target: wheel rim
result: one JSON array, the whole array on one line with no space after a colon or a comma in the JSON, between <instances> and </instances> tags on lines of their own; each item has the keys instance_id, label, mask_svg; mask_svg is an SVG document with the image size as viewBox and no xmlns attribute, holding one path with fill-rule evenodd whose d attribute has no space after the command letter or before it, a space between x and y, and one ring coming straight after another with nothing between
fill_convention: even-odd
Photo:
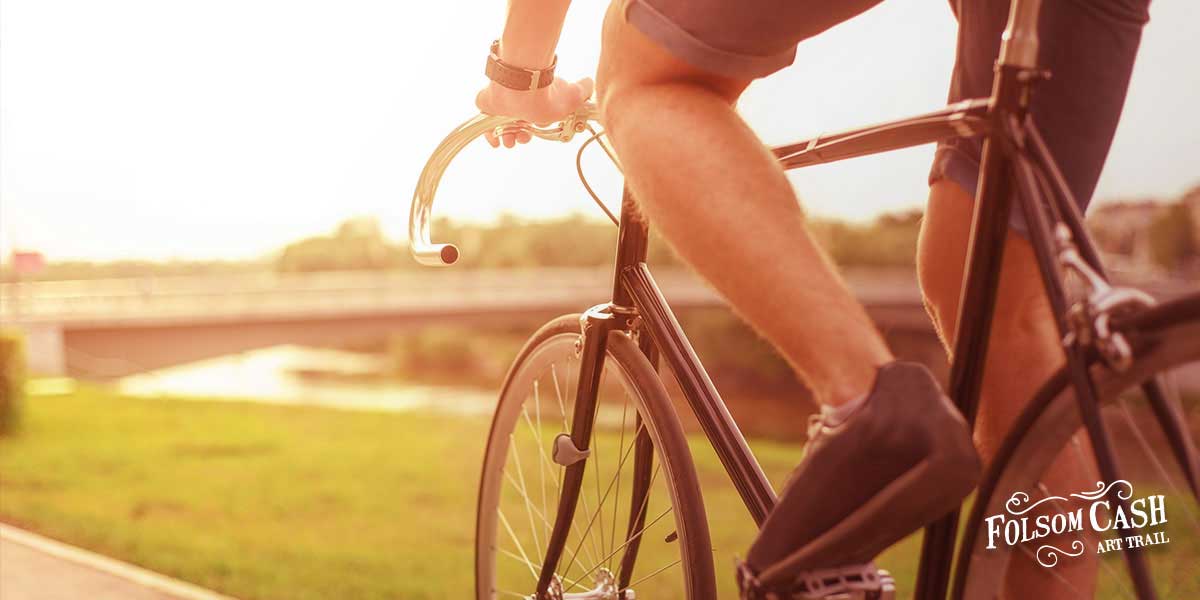
<instances>
[{"instance_id":1,"label":"wheel rim","mask_svg":"<svg viewBox=\"0 0 1200 600\"><path fill-rule=\"evenodd\" d=\"M533 594L556 513L563 469L552 460L552 441L557 434L570 431L578 363L575 353L579 333L561 333L545 339L525 357L510 376L495 415L481 482L476 547L477 597L484 598L528 597ZM632 507L634 448L639 432L661 447L655 430L637 416L646 412L636 383L610 353L605 363L598 403L596 424L574 521L556 571L556 581L567 598L621 598L616 582L624 555L637 541L637 558L627 590L667 590L667 597L679 597L683 584L681 543L667 539L673 531L684 537L683 524L676 519L677 491L670 484L670 464L660 461L656 451L650 476L650 493L638 507ZM641 532L629 532L630 511L645 516Z\"/></svg>"}]
</instances>

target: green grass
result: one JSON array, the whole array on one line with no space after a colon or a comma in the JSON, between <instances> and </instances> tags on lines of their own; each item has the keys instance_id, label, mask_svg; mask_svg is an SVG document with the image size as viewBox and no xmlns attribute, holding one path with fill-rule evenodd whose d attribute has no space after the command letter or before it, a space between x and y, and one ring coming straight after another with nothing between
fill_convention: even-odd
<instances>
[{"instance_id":1,"label":"green grass","mask_svg":"<svg viewBox=\"0 0 1200 600\"><path fill-rule=\"evenodd\" d=\"M25 528L245 599L461 598L470 596L475 490L488 420L415 414L364 413L242 403L136 399L91 387L70 396L29 398L20 435L0 442L0 518ZM733 555L743 553L753 536L752 524L716 459L699 440L694 440L723 588L729 590ZM799 446L755 442L754 447L773 481L782 481L800 456ZM918 545L912 538L891 551L883 563L910 582Z\"/></svg>"}]
</instances>

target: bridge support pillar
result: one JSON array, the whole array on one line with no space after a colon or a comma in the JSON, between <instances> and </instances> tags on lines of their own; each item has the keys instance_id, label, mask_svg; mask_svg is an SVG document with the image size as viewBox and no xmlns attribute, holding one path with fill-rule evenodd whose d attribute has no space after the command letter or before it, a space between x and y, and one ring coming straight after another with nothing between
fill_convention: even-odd
<instances>
[{"instance_id":1,"label":"bridge support pillar","mask_svg":"<svg viewBox=\"0 0 1200 600\"><path fill-rule=\"evenodd\" d=\"M62 325L55 323L22 323L16 326L24 334L28 367L30 374L63 376L66 372L66 352Z\"/></svg>"}]
</instances>

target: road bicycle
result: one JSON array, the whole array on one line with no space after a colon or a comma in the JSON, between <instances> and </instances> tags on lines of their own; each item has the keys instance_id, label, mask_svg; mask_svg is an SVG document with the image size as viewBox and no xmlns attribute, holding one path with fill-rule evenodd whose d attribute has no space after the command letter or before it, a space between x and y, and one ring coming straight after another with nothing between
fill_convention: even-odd
<instances>
[{"instance_id":1,"label":"road bicycle","mask_svg":"<svg viewBox=\"0 0 1200 600\"><path fill-rule=\"evenodd\" d=\"M1015 556L1040 563L1079 561L1093 572L1080 583L1046 566L1047 576L1060 578L1067 597L1200 598L1200 521L1197 516L1197 456L1193 436L1197 365L1200 361L1200 293L1158 303L1141 291L1112 285L1067 186L1026 108L1037 81L1047 75L1036 65L1038 0L1013 1L991 95L902 120L831 134L772 148L782 167L790 169L961 137L985 136L948 393L973 427L1013 197L1025 214L1040 273L1063 342L1066 364L1028 403L987 469L971 502L925 527L912 596L923 600L996 598ZM475 548L475 596L480 599L508 597L546 599L714 598L736 593L726 578L719 585L713 553L742 551L713 538L698 468L686 435L658 368L664 362L753 522L760 525L777 500L774 490L657 286L646 263L648 228L627 188L618 215L605 211L618 226L612 299L546 324L527 341L507 374L489 432L478 496ZM1039 505L1048 518L1069 517L1068 502L1091 500L1128 515L1134 487L1168 499L1171 544L1095 554L1108 537L1050 543L997 544L984 527L988 515L1022 515ZM484 114L465 122L439 145L420 177L410 215L410 244L418 262L446 266L460 259L456 245L431 243L430 227L434 195L447 165L462 148L485 132L525 131L541 139L567 141L584 131L592 134L582 148L599 138L596 107L588 105L556 126L544 128ZM897 583L870 563L816 573L788 574L796 598L893 598ZM1059 497L1040 483L1041 476L1058 453L1073 451L1099 471L1097 489Z\"/></svg>"}]
</instances>

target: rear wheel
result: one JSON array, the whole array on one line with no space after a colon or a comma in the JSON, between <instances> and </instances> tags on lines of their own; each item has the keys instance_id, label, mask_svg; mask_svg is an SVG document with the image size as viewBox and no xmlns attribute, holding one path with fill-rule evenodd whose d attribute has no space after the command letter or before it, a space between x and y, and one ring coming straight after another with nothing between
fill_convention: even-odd
<instances>
[{"instance_id":1,"label":"rear wheel","mask_svg":"<svg viewBox=\"0 0 1200 600\"><path fill-rule=\"evenodd\" d=\"M610 332L597 403L596 418L575 514L562 555L557 558L555 584L565 597L608 599L637 598L716 598L710 539L698 481L685 437L661 381L629 333ZM477 599L533 597L557 512L565 468L555 461L553 446L558 434L569 433L574 413L581 335L579 315L567 315L544 325L523 348L504 383L487 444L478 502L476 541L476 595Z\"/></svg>"},{"instance_id":2,"label":"rear wheel","mask_svg":"<svg viewBox=\"0 0 1200 600\"><path fill-rule=\"evenodd\" d=\"M1135 347L1135 363L1119 374L1099 365L1092 367L1101 402L1101 416L1111 438L1121 482L1097 482L1095 462L1068 377L1061 373L1050 380L1027 410L1002 447L981 486L966 529L954 597L972 600L1024 597L1081 598L1139 598L1123 557L1131 544L1141 545L1157 598L1200 599L1200 499L1188 478L1185 460L1195 464L1195 444L1189 444L1191 457L1181 456L1162 423L1165 419L1193 441L1200 435L1200 296L1160 306L1134 318L1126 333ZM1110 506L1098 506L1095 532L1091 512L1093 503L1106 501L1105 491L1116 485L1121 497L1132 503L1143 499L1139 509L1148 514L1152 497L1161 496L1167 521L1127 514L1129 528L1118 529L1120 522ZM1163 415L1143 392L1142 383L1157 380L1173 415ZM1080 489L1060 489L1064 463L1093 482ZM1049 535L1020 541L1041 532L1037 520L1044 516ZM1071 518L1076 515L1081 531L1056 532L1059 524L1073 530ZM1014 580L1040 590L1015 589ZM1009 528L1017 543L1010 544L1004 528ZM1058 469L1055 477L1044 477L1050 469Z\"/></svg>"}]
</instances>

